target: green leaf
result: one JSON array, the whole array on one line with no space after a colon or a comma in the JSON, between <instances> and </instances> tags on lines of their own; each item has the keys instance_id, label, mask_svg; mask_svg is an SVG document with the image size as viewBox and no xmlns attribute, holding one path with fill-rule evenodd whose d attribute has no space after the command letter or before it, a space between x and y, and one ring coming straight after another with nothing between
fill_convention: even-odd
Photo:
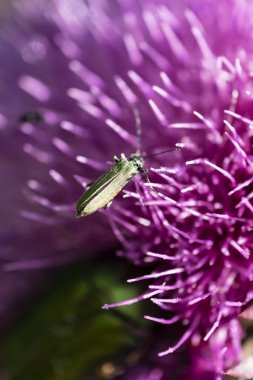
<instances>
[{"instance_id":1,"label":"green leaf","mask_svg":"<svg viewBox=\"0 0 253 380\"><path fill-rule=\"evenodd\" d=\"M125 285L119 277L117 266L111 264L110 268L104 269L95 266L89 267L80 265L61 270L55 277L53 284L30 308L8 335L3 346L5 365L12 380L66 380L91 379L93 373L107 361L117 360L136 345L137 338L133 326L141 318L138 305L133 305L128 308L121 308L119 312L101 310L101 306L105 303L115 302L124 299L135 297L137 292L134 286Z\"/></svg>"}]
</instances>

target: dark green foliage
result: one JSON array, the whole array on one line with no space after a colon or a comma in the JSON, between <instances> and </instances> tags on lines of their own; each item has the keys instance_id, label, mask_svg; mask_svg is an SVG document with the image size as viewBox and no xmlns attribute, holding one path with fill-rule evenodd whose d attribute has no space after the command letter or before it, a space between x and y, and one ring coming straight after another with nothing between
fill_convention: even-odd
<instances>
[{"instance_id":1,"label":"dark green foliage","mask_svg":"<svg viewBox=\"0 0 253 380\"><path fill-rule=\"evenodd\" d=\"M136 342L134 329L131 329L131 323L127 323L128 318L126 308L121 308L120 311L126 318L118 316L114 311L105 311L100 308L104 303L112 302L136 296L133 292L133 286L128 287L116 277L117 268L103 269L90 268L81 266L62 270L56 275L53 285L40 298L21 319L7 337L3 345L4 363L12 380L65 380L92 379L95 372L107 361L117 360L133 347ZM131 313L131 319L138 320L138 306L133 305L130 309Z\"/></svg>"}]
</instances>

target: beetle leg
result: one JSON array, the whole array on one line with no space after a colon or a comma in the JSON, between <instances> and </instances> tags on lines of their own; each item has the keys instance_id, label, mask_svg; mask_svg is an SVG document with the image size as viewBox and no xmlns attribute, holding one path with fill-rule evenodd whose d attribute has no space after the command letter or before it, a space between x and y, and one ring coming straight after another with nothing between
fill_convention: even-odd
<instances>
[{"instance_id":1,"label":"beetle leg","mask_svg":"<svg viewBox=\"0 0 253 380\"><path fill-rule=\"evenodd\" d=\"M140 171L145 177L145 178L150 185L151 182L148 176L147 171L146 169L142 168L141 167ZM150 186L150 187L155 194L159 196L158 192L152 187L154 186Z\"/></svg>"},{"instance_id":2,"label":"beetle leg","mask_svg":"<svg viewBox=\"0 0 253 380\"><path fill-rule=\"evenodd\" d=\"M112 203L112 201L109 202L102 208L107 209L108 209Z\"/></svg>"},{"instance_id":3,"label":"beetle leg","mask_svg":"<svg viewBox=\"0 0 253 380\"><path fill-rule=\"evenodd\" d=\"M85 186L86 189L88 189L92 186L94 182L90 182L91 183L87 183Z\"/></svg>"}]
</instances>

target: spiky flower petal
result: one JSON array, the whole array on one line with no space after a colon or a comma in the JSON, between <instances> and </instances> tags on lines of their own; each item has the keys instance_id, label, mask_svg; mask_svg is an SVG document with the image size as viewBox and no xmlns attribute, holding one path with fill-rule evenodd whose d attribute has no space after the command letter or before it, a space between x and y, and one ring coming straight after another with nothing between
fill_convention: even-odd
<instances>
[{"instance_id":1,"label":"spiky flower petal","mask_svg":"<svg viewBox=\"0 0 253 380\"><path fill-rule=\"evenodd\" d=\"M235 327L240 312L252 298L253 265L252 260L252 184L253 180L252 161L252 3L248 2L222 0L218 2L190 0L178 2L148 0L144 2L128 1L54 1L48 2L13 2L19 23L11 29L8 24L3 28L0 46L3 58L1 65L4 95L1 99L0 120L1 131L10 146L17 148L19 163L26 162L29 155L29 173L24 171L22 179L26 181L27 204L19 197L21 185L14 189L14 198L20 200L18 208L8 207L8 215L17 220L17 234L23 236L24 226L17 215L21 208L21 215L38 227L39 243L42 236L52 236L52 247L48 252L49 264L53 262L52 254L65 252L68 260L72 249L80 256L88 242L100 244L112 239L107 226L101 227L104 216L95 215L81 222L73 221L75 202L86 185L108 168L107 161L123 152L128 155L135 151L137 144L133 107L139 110L142 123L142 150L148 155L154 151L177 145L182 146L181 152L147 158L145 164L150 170L151 184L159 196L139 177L124 191L124 199L119 197L107 213L115 234L123 245L122 255L145 267L145 274L129 281L147 281L147 291L135 300L122 302L126 304L142 299L149 299L163 310L163 314L149 315L148 319L164 324L182 323L185 327L185 333L174 347L164 348L160 355L172 352L186 342L199 347L215 347L218 375L231 365L231 354L242 336ZM16 245L11 244L12 257L8 257L4 268L9 270L43 265L43 260L33 262L34 243L17 262ZM10 108L9 98L15 106ZM22 153L15 145L22 146Z\"/></svg>"}]
</instances>

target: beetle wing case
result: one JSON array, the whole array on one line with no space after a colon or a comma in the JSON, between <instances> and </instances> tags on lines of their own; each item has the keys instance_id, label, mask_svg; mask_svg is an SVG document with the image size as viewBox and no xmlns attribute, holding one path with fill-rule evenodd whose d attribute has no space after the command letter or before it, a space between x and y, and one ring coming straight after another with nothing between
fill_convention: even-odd
<instances>
[{"instance_id":1,"label":"beetle wing case","mask_svg":"<svg viewBox=\"0 0 253 380\"><path fill-rule=\"evenodd\" d=\"M142 163L141 159L136 156L127 159L123 153L120 159L116 162L114 166L101 176L91 186L86 192L82 195L77 204L76 211L76 216L78 217L90 215L99 209L104 207L114 199L114 198L121 190L140 170Z\"/></svg>"}]
</instances>

